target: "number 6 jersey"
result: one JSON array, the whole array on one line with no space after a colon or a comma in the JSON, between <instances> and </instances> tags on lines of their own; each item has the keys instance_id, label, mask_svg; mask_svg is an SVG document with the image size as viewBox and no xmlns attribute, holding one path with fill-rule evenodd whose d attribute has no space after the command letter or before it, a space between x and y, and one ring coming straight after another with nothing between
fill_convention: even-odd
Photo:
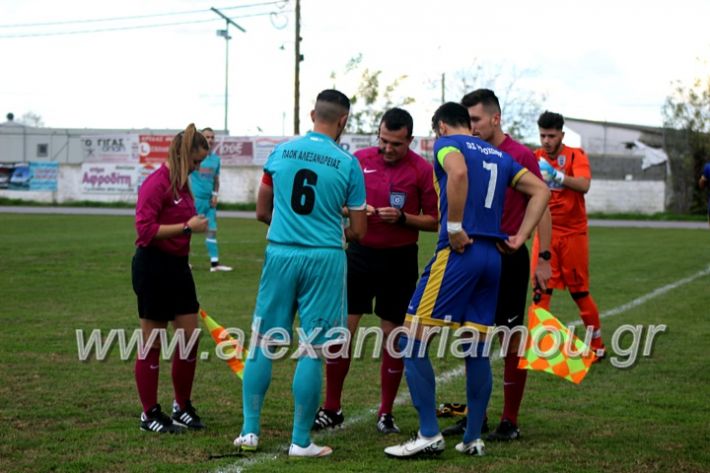
<instances>
[{"instance_id":1,"label":"number 6 jersey","mask_svg":"<svg viewBox=\"0 0 710 473\"><path fill-rule=\"evenodd\" d=\"M271 153L264 167L264 172L270 175L273 183L274 205L271 224L267 236L268 242L308 247L343 248L342 207L354 210L365 210L365 190L363 174L358 159L338 146L332 138L320 133L308 132L305 136L296 138L278 146Z\"/></svg>"}]
</instances>

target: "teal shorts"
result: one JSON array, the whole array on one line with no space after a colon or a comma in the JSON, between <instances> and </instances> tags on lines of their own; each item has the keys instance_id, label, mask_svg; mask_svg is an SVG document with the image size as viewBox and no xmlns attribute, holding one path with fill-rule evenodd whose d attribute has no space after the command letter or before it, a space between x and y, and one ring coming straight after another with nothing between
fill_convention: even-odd
<instances>
[{"instance_id":1,"label":"teal shorts","mask_svg":"<svg viewBox=\"0 0 710 473\"><path fill-rule=\"evenodd\" d=\"M308 338L309 343L317 347L328 341L341 338L347 321L346 272L346 257L343 249L333 248L309 248L269 243L266 249L252 326L264 341L284 341L283 330L288 334L289 340L293 343L293 328L296 312L298 312L299 326ZM279 335L275 328L283 329Z\"/></svg>"},{"instance_id":2,"label":"teal shorts","mask_svg":"<svg viewBox=\"0 0 710 473\"><path fill-rule=\"evenodd\" d=\"M195 198L195 205L198 215L202 215L206 217L208 221L208 231L217 231L216 208L210 205L211 199L205 199Z\"/></svg>"}]
</instances>

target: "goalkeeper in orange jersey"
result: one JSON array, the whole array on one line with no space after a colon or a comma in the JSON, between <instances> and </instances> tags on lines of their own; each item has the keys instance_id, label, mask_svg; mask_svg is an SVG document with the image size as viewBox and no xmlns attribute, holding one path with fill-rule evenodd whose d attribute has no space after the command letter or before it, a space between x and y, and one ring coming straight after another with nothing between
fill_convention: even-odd
<instances>
[{"instance_id":1,"label":"goalkeeper in orange jersey","mask_svg":"<svg viewBox=\"0 0 710 473\"><path fill-rule=\"evenodd\" d=\"M587 219L584 196L589 191L591 180L591 171L588 157L582 148L573 148L563 144L564 132L564 116L546 110L538 119L539 134L542 147L536 150L535 154L539 159L540 170L551 191L549 206L552 218L552 238L549 257L551 264L552 274L547 284L547 290L542 292L539 304L545 309L549 309L553 289L568 289L579 309L581 318L585 326L592 329L591 347L597 354L600 359L604 357L605 348L601 336L601 329L598 309L589 291L589 261ZM533 254L537 253L539 242L536 237ZM535 270L535 260L533 260L532 275Z\"/></svg>"}]
</instances>

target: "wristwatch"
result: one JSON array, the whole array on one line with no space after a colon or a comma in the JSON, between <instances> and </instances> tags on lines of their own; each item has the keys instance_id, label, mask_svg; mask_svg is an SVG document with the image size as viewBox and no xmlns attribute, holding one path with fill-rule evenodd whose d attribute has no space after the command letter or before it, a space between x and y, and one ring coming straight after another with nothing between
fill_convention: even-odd
<instances>
[{"instance_id":1,"label":"wristwatch","mask_svg":"<svg viewBox=\"0 0 710 473\"><path fill-rule=\"evenodd\" d=\"M186 223L185 223L182 229L182 234L185 235L191 235L192 231L192 228Z\"/></svg>"},{"instance_id":2,"label":"wristwatch","mask_svg":"<svg viewBox=\"0 0 710 473\"><path fill-rule=\"evenodd\" d=\"M548 250L544 250L546 251L539 252L538 257L546 261L550 261L551 257L551 252Z\"/></svg>"}]
</instances>

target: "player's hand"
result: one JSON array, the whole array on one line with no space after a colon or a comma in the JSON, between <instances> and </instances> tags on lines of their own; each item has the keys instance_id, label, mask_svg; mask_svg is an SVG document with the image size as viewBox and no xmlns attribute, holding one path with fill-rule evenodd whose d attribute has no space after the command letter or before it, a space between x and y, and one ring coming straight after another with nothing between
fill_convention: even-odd
<instances>
[{"instance_id":1,"label":"player's hand","mask_svg":"<svg viewBox=\"0 0 710 473\"><path fill-rule=\"evenodd\" d=\"M509 248L511 252L517 251L525 242L527 239L527 235L516 234L515 235L511 235L508 239L503 242L504 245Z\"/></svg>"},{"instance_id":2,"label":"player's hand","mask_svg":"<svg viewBox=\"0 0 710 473\"><path fill-rule=\"evenodd\" d=\"M564 181L564 173L556 169L544 158L539 158L539 165L542 176L546 183L554 182L560 184Z\"/></svg>"},{"instance_id":3,"label":"player's hand","mask_svg":"<svg viewBox=\"0 0 710 473\"><path fill-rule=\"evenodd\" d=\"M461 231L454 233L448 233L449 240L449 244L453 251L460 253L464 253L466 246L473 244L474 240L467 235L465 231Z\"/></svg>"},{"instance_id":4,"label":"player's hand","mask_svg":"<svg viewBox=\"0 0 710 473\"><path fill-rule=\"evenodd\" d=\"M393 223L397 223L398 219L400 218L401 212L399 209L392 207L380 207L375 209L375 213L385 222L395 224Z\"/></svg>"},{"instance_id":5,"label":"player's hand","mask_svg":"<svg viewBox=\"0 0 710 473\"><path fill-rule=\"evenodd\" d=\"M534 276L536 285L540 290L545 291L547 288L547 283L551 276L551 266L550 261L539 258L538 259Z\"/></svg>"},{"instance_id":6,"label":"player's hand","mask_svg":"<svg viewBox=\"0 0 710 473\"><path fill-rule=\"evenodd\" d=\"M374 206L367 204L366 207L366 216L371 216L376 214L376 210Z\"/></svg>"},{"instance_id":7,"label":"player's hand","mask_svg":"<svg viewBox=\"0 0 710 473\"><path fill-rule=\"evenodd\" d=\"M207 231L208 222L204 215L195 215L188 220L187 225L191 228L193 233L203 233Z\"/></svg>"},{"instance_id":8,"label":"player's hand","mask_svg":"<svg viewBox=\"0 0 710 473\"><path fill-rule=\"evenodd\" d=\"M212 208L216 208L217 206L218 200L218 196L214 195L211 198L210 203L210 205Z\"/></svg>"},{"instance_id":9,"label":"player's hand","mask_svg":"<svg viewBox=\"0 0 710 473\"><path fill-rule=\"evenodd\" d=\"M515 251L514 249L508 246L507 241L496 241L496 246L500 253L508 255L514 253Z\"/></svg>"}]
</instances>

